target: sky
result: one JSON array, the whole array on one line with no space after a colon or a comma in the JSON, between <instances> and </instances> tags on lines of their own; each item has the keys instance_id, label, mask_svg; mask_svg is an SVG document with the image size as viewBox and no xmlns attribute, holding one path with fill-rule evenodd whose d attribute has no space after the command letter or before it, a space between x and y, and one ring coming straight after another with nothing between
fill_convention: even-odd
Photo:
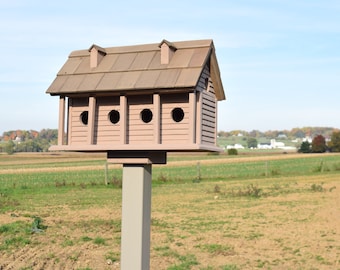
<instances>
[{"instance_id":1,"label":"sky","mask_svg":"<svg viewBox=\"0 0 340 270\"><path fill-rule=\"evenodd\" d=\"M80 0L66 1L18 0L6 1L2 0L0 11L0 136L4 131L20 129L40 131L45 128L58 128L58 97L53 97L45 93L71 52L75 50L88 49L93 43L103 47L109 47L153 43L158 43L164 39L171 41L178 41L202 39L213 39L226 98L218 104L218 129L223 131L240 130L250 131L287 130L297 127L315 126L340 128L340 2L336 0L204 0L180 0L164 1L154 0L94 1Z\"/></svg>"}]
</instances>

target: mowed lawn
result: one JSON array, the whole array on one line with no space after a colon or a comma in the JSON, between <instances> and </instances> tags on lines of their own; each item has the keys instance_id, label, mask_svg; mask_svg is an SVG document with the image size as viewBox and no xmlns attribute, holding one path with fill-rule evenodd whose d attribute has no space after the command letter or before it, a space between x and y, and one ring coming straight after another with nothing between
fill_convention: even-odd
<instances>
[{"instance_id":1,"label":"mowed lawn","mask_svg":"<svg viewBox=\"0 0 340 270\"><path fill-rule=\"evenodd\" d=\"M272 153L249 153L237 156L217 155L169 155L167 165L153 165L151 253L151 269L340 269L340 154L316 154L312 155ZM105 156L69 153L59 154L43 153L39 154L28 154L0 155L0 269L119 269L121 216L121 166L106 164Z\"/></svg>"}]
</instances>

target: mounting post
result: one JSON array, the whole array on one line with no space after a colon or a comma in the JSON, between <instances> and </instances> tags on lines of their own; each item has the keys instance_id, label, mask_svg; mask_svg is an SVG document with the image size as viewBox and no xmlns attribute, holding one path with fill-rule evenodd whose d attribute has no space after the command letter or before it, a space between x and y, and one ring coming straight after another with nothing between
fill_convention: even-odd
<instances>
[{"instance_id":1,"label":"mounting post","mask_svg":"<svg viewBox=\"0 0 340 270\"><path fill-rule=\"evenodd\" d=\"M150 266L150 238L151 216L151 188L152 164L123 164L122 197L122 209L121 244L121 270L148 270Z\"/></svg>"}]
</instances>

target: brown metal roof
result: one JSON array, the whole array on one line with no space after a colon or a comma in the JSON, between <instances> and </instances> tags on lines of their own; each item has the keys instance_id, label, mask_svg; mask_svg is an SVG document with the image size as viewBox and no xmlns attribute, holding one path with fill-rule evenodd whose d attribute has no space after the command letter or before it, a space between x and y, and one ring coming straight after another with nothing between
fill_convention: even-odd
<instances>
[{"instance_id":1,"label":"brown metal roof","mask_svg":"<svg viewBox=\"0 0 340 270\"><path fill-rule=\"evenodd\" d=\"M92 45L90 49L75 51L70 54L68 59L64 65L58 73L56 78L46 92L52 95L67 95L77 93L85 93L115 91L146 90L158 89L195 88L205 65L210 62L211 77L214 85L215 94L218 100L225 99L224 92L220 76L219 69L212 40L202 40L175 42L170 42L163 40L161 44L165 42L176 48L175 52L169 63L165 65L161 63L161 56L160 43L120 47L102 48L96 45ZM91 68L90 61L90 53L92 48L105 52L105 56L101 60L96 68Z\"/></svg>"}]
</instances>

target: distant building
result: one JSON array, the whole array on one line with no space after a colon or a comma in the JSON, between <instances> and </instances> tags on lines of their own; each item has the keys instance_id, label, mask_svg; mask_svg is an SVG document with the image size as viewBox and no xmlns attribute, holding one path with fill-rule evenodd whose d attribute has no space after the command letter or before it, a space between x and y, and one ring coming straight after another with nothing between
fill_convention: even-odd
<instances>
[{"instance_id":1,"label":"distant building","mask_svg":"<svg viewBox=\"0 0 340 270\"><path fill-rule=\"evenodd\" d=\"M233 145L227 145L226 149L244 149L245 147L240 144L237 144Z\"/></svg>"},{"instance_id":2,"label":"distant building","mask_svg":"<svg viewBox=\"0 0 340 270\"><path fill-rule=\"evenodd\" d=\"M271 149L274 148L270 145L272 144L266 143L259 143L257 146L258 149Z\"/></svg>"},{"instance_id":3,"label":"distant building","mask_svg":"<svg viewBox=\"0 0 340 270\"><path fill-rule=\"evenodd\" d=\"M311 136L307 136L301 140L304 142L307 142L312 143L312 137Z\"/></svg>"},{"instance_id":4,"label":"distant building","mask_svg":"<svg viewBox=\"0 0 340 270\"><path fill-rule=\"evenodd\" d=\"M271 139L270 144L272 148L280 148L285 147L285 144L282 142L276 142L276 141L275 139Z\"/></svg>"}]
</instances>

